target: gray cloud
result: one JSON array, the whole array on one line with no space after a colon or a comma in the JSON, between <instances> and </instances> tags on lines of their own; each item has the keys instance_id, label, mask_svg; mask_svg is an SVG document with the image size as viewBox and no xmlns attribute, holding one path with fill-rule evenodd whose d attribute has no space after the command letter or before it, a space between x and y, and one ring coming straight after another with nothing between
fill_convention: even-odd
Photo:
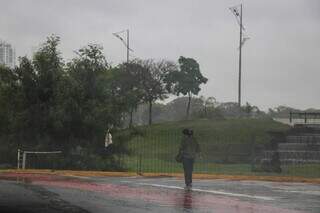
<instances>
[{"instance_id":1,"label":"gray cloud","mask_svg":"<svg viewBox=\"0 0 320 213\"><path fill-rule=\"evenodd\" d=\"M214 96L220 101L237 101L238 36L239 30L233 15L229 12L228 7L240 3L234 0L201 0L164 0L160 1L150 0L86 0L13 0L2 2L0 9L0 24L1 28L0 39L6 40L15 46L19 56L30 54L31 49L43 42L46 36L54 33L62 37L61 51L68 60L74 56L73 51L91 42L103 44L107 59L115 64L125 60L125 51L121 43L113 37L111 33L125 29L130 29L132 47L135 51L133 55L143 58L164 58L175 61L181 55L197 59L205 76L209 77L209 82L203 88L201 94L208 96ZM265 109L281 104L302 108L316 107L320 109L320 98L318 92L320 88L319 80L320 54L320 4L318 0L279 0L245 0L244 5L244 20L250 40L245 44L243 51L243 102L247 101Z\"/></svg>"}]
</instances>

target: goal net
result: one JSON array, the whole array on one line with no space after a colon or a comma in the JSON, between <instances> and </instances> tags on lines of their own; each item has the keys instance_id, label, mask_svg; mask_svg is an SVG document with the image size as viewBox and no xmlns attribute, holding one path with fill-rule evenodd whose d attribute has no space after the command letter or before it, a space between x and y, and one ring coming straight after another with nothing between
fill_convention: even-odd
<instances>
[{"instance_id":1,"label":"goal net","mask_svg":"<svg viewBox=\"0 0 320 213\"><path fill-rule=\"evenodd\" d=\"M17 161L17 169L56 169L58 162L59 158L61 157L62 151L27 151L19 149L18 148Z\"/></svg>"}]
</instances>

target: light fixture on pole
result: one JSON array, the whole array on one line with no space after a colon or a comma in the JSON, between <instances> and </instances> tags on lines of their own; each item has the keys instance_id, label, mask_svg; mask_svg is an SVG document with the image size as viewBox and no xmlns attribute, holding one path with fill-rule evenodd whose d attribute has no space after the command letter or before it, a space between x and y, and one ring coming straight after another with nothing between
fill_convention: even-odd
<instances>
[{"instance_id":1,"label":"light fixture on pole","mask_svg":"<svg viewBox=\"0 0 320 213\"><path fill-rule=\"evenodd\" d=\"M119 31L121 32L112 33L113 35L119 39L120 39L121 42L126 46L127 52L127 63L129 63L129 51L130 51L134 52L132 51L134 50L130 49L129 44L129 30L127 29L128 30ZM125 32L126 34L126 42L125 40L122 36Z\"/></svg>"}]
</instances>

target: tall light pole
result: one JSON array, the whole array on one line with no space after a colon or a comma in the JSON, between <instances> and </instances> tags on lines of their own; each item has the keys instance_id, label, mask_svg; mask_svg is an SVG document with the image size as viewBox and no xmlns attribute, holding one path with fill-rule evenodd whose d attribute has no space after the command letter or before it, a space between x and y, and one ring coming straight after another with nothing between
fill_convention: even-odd
<instances>
[{"instance_id":1,"label":"tall light pole","mask_svg":"<svg viewBox=\"0 0 320 213\"><path fill-rule=\"evenodd\" d=\"M239 48L239 71L238 88L238 104L240 108L241 106L241 69L242 65L241 67L242 59L242 3L240 6L240 31Z\"/></svg>"},{"instance_id":2,"label":"tall light pole","mask_svg":"<svg viewBox=\"0 0 320 213\"><path fill-rule=\"evenodd\" d=\"M132 51L134 50L130 49L129 42L130 42L129 37L129 29L125 30L119 32L113 33L114 36L121 40L121 42L125 45L127 52L127 59L125 69L128 73L129 71L129 59L130 55L129 53L130 51L134 52ZM129 128L130 126L131 128L133 121L133 113L134 107L131 107L130 116ZM125 40L121 35L124 33L126 33L126 42Z\"/></svg>"},{"instance_id":3,"label":"tall light pole","mask_svg":"<svg viewBox=\"0 0 320 213\"><path fill-rule=\"evenodd\" d=\"M129 29L125 30L123 30L119 32L113 33L114 36L121 40L121 42L125 45L127 52L127 63L129 63L129 51L133 51L134 50L130 49L129 44ZM126 42L125 40L121 35L124 33L126 33Z\"/></svg>"},{"instance_id":4,"label":"tall light pole","mask_svg":"<svg viewBox=\"0 0 320 213\"><path fill-rule=\"evenodd\" d=\"M239 49L239 68L238 87L238 106L241 107L241 79L242 57L242 47L244 43L250 37L244 36L243 35L243 30L245 30L245 29L242 23L243 11L242 13L243 7L241 3L240 5L239 5L232 7L229 8L231 12L235 15L236 18L240 28Z\"/></svg>"},{"instance_id":5,"label":"tall light pole","mask_svg":"<svg viewBox=\"0 0 320 213\"><path fill-rule=\"evenodd\" d=\"M127 34L127 47L126 45L127 49L127 65L129 62L129 48L130 50L129 45L129 29L126 30Z\"/></svg>"}]
</instances>

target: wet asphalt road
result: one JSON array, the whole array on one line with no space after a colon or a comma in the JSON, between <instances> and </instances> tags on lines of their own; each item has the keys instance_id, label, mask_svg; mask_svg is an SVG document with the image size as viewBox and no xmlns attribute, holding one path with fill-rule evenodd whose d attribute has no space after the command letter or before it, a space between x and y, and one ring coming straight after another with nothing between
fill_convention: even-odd
<instances>
[{"instance_id":1,"label":"wet asphalt road","mask_svg":"<svg viewBox=\"0 0 320 213\"><path fill-rule=\"evenodd\" d=\"M200 180L194 180L193 190L184 190L183 185L183 180L174 178L143 178L139 177L127 178L103 177L67 177L51 175L19 174L0 174L0 212L24 212L28 213L43 212L53 213L58 212L66 212L70 213L77 212L83 213L88 212L114 212L121 213L134 212L138 213L151 212L206 212L229 213L296 213L301 212L320 213L320 185L297 183L284 183L253 181Z\"/></svg>"}]
</instances>

